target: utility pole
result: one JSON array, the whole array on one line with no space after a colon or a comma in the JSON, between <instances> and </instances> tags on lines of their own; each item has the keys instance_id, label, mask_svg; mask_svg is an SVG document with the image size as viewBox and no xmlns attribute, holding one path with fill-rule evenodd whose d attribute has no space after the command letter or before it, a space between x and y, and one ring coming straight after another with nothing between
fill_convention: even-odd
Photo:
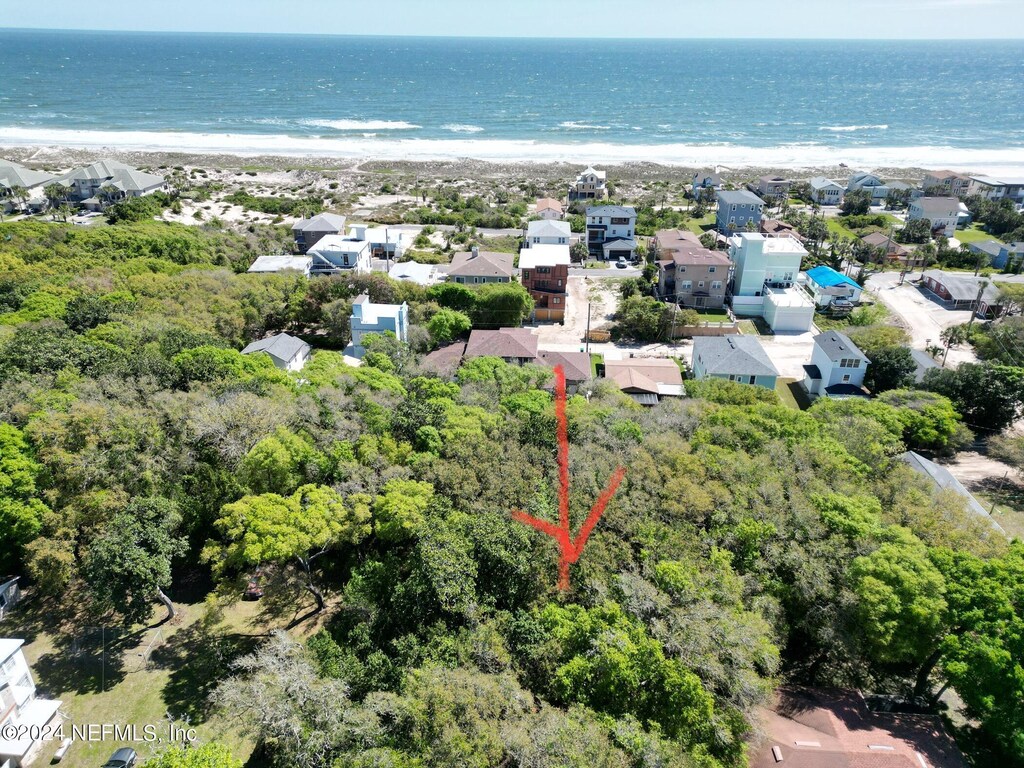
<instances>
[{"instance_id":1,"label":"utility pole","mask_svg":"<svg viewBox=\"0 0 1024 768\"><path fill-rule=\"evenodd\" d=\"M587 354L589 354L590 337L591 315L591 303L592 302L588 301L588 309L587 326L585 339L586 349Z\"/></svg>"}]
</instances>

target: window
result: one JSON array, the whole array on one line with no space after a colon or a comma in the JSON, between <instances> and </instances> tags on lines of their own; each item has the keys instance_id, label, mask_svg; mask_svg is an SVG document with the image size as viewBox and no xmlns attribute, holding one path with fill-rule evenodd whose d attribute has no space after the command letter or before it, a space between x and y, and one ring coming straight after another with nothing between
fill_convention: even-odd
<instances>
[{"instance_id":1,"label":"window","mask_svg":"<svg viewBox=\"0 0 1024 768\"><path fill-rule=\"evenodd\" d=\"M720 290L722 287L722 282L720 281L712 281L711 286L712 290Z\"/></svg>"},{"instance_id":2,"label":"window","mask_svg":"<svg viewBox=\"0 0 1024 768\"><path fill-rule=\"evenodd\" d=\"M749 384L754 385L756 381L756 377L752 375L749 378Z\"/></svg>"},{"instance_id":3,"label":"window","mask_svg":"<svg viewBox=\"0 0 1024 768\"><path fill-rule=\"evenodd\" d=\"M714 266L710 266L708 270L710 274L711 273L715 273L716 271L716 267Z\"/></svg>"},{"instance_id":4,"label":"window","mask_svg":"<svg viewBox=\"0 0 1024 768\"><path fill-rule=\"evenodd\" d=\"M849 374L845 374L842 379L843 383L847 383L850 381L851 377Z\"/></svg>"},{"instance_id":5,"label":"window","mask_svg":"<svg viewBox=\"0 0 1024 768\"><path fill-rule=\"evenodd\" d=\"M692 281L686 280L687 281L682 281L681 286L681 290L688 291L692 289Z\"/></svg>"},{"instance_id":6,"label":"window","mask_svg":"<svg viewBox=\"0 0 1024 768\"><path fill-rule=\"evenodd\" d=\"M558 287L562 287L562 280L560 279L557 280L557 285Z\"/></svg>"},{"instance_id":7,"label":"window","mask_svg":"<svg viewBox=\"0 0 1024 768\"><path fill-rule=\"evenodd\" d=\"M553 300L553 304L557 305L560 304L560 298L558 297L554 297Z\"/></svg>"},{"instance_id":8,"label":"window","mask_svg":"<svg viewBox=\"0 0 1024 768\"><path fill-rule=\"evenodd\" d=\"M523 269L522 276L524 280L528 280L530 276L529 270L524 270Z\"/></svg>"},{"instance_id":9,"label":"window","mask_svg":"<svg viewBox=\"0 0 1024 768\"><path fill-rule=\"evenodd\" d=\"M734 204L730 206L730 212L735 212L737 206Z\"/></svg>"},{"instance_id":10,"label":"window","mask_svg":"<svg viewBox=\"0 0 1024 768\"><path fill-rule=\"evenodd\" d=\"M684 266L679 266L678 269L679 272L686 272L686 267Z\"/></svg>"},{"instance_id":11,"label":"window","mask_svg":"<svg viewBox=\"0 0 1024 768\"><path fill-rule=\"evenodd\" d=\"M705 284L705 282L703 281L699 281L698 284L698 288L703 288Z\"/></svg>"}]
</instances>

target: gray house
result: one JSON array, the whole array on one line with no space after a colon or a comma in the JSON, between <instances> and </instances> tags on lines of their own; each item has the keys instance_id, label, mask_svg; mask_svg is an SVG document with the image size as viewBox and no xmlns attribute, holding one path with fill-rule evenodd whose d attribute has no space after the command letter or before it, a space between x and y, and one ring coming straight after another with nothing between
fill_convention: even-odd
<instances>
[{"instance_id":1,"label":"gray house","mask_svg":"<svg viewBox=\"0 0 1024 768\"><path fill-rule=\"evenodd\" d=\"M966 488L963 484L952 475L949 470L913 451L909 451L896 457L904 462L916 472L926 478L933 487L933 492L950 491L958 495L964 499L967 510L983 518L997 531L1005 536L1005 531L996 521L992 519L988 512Z\"/></svg>"},{"instance_id":2,"label":"gray house","mask_svg":"<svg viewBox=\"0 0 1024 768\"><path fill-rule=\"evenodd\" d=\"M737 232L752 231L758 232L765 204L763 200L751 192L744 190L731 191L722 190L717 193L718 207L716 221L716 228L721 234L730 235Z\"/></svg>"},{"instance_id":3,"label":"gray house","mask_svg":"<svg viewBox=\"0 0 1024 768\"><path fill-rule=\"evenodd\" d=\"M23 188L28 192L29 198L26 202L30 208L41 208L45 200L44 189L46 185L54 181L56 177L47 173L30 169L19 164L0 159L0 191L7 194L0 194L0 212L6 212L14 209L21 201L17 201L10 197L10 192L17 188Z\"/></svg>"},{"instance_id":4,"label":"gray house","mask_svg":"<svg viewBox=\"0 0 1024 768\"><path fill-rule=\"evenodd\" d=\"M288 371L297 371L302 369L312 354L312 349L309 344L295 337L285 334L278 334L273 336L251 343L242 350L242 354L265 353L269 356L277 368Z\"/></svg>"},{"instance_id":5,"label":"gray house","mask_svg":"<svg viewBox=\"0 0 1024 768\"><path fill-rule=\"evenodd\" d=\"M111 160L102 160L87 166L75 169L57 180L62 184L69 186L73 189L73 197L81 202L85 207L95 209L102 208L103 204L112 201L102 199L105 195L104 190L109 190L111 195L119 199L141 196L164 189L166 183L164 177L139 170L120 162Z\"/></svg>"},{"instance_id":6,"label":"gray house","mask_svg":"<svg viewBox=\"0 0 1024 768\"><path fill-rule=\"evenodd\" d=\"M322 213L314 217L297 222L292 228L294 240L299 253L305 253L314 246L323 238L329 235L344 235L346 220L346 216L330 213Z\"/></svg>"},{"instance_id":7,"label":"gray house","mask_svg":"<svg viewBox=\"0 0 1024 768\"><path fill-rule=\"evenodd\" d=\"M775 389L779 372L772 363L761 344L754 336L729 335L720 337L706 336L695 338L693 353L693 372L696 379L717 378Z\"/></svg>"}]
</instances>

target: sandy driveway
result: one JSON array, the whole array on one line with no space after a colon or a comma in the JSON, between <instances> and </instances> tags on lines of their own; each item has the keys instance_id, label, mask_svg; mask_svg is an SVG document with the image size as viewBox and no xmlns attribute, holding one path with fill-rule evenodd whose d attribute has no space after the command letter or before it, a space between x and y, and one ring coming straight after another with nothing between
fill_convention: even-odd
<instances>
[{"instance_id":1,"label":"sandy driveway","mask_svg":"<svg viewBox=\"0 0 1024 768\"><path fill-rule=\"evenodd\" d=\"M590 306L590 321L592 329L601 328L611 323L613 315L617 310L619 298L618 281L609 279L598 279L569 275L567 283L566 312L564 324L542 324L539 329L539 339L541 344L578 344L583 340L587 326L588 302Z\"/></svg>"},{"instance_id":2,"label":"sandy driveway","mask_svg":"<svg viewBox=\"0 0 1024 768\"><path fill-rule=\"evenodd\" d=\"M865 284L893 314L899 323L911 337L911 344L914 348L923 350L930 345L941 345L940 335L942 330L951 326L968 322L971 316L970 311L950 311L931 299L907 278L902 286L898 285L900 275L895 272L885 272L872 275ZM969 346L950 348L947 365L956 365L962 362L976 362L977 358Z\"/></svg>"}]
</instances>

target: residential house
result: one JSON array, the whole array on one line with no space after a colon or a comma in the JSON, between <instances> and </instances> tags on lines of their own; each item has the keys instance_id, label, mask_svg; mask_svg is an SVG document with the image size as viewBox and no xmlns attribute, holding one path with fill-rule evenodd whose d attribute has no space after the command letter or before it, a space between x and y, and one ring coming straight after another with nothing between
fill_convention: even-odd
<instances>
[{"instance_id":1,"label":"residential house","mask_svg":"<svg viewBox=\"0 0 1024 768\"><path fill-rule=\"evenodd\" d=\"M393 264L388 274L392 279L411 282L424 286L430 286L443 281L437 270L437 265L420 263L411 261Z\"/></svg>"},{"instance_id":2,"label":"residential house","mask_svg":"<svg viewBox=\"0 0 1024 768\"><path fill-rule=\"evenodd\" d=\"M371 258L398 261L404 253L406 242L406 233L391 227L373 227L363 224L359 224L348 228L348 239L367 242Z\"/></svg>"},{"instance_id":3,"label":"residential house","mask_svg":"<svg viewBox=\"0 0 1024 768\"><path fill-rule=\"evenodd\" d=\"M959 310L974 310L980 317L989 317L998 315L1002 308L1000 304L1000 290L990 279L972 276L968 273L953 273L935 269L924 271L920 283L944 302L948 309Z\"/></svg>"},{"instance_id":4,"label":"residential house","mask_svg":"<svg viewBox=\"0 0 1024 768\"><path fill-rule=\"evenodd\" d=\"M300 253L305 253L316 245L323 238L329 235L340 236L344 234L346 221L346 216L330 213L322 213L309 219L302 220L293 225L292 229L294 241L297 249Z\"/></svg>"},{"instance_id":5,"label":"residential house","mask_svg":"<svg viewBox=\"0 0 1024 768\"><path fill-rule=\"evenodd\" d=\"M784 199L788 196L792 182L786 178L778 176L767 175L759 178L756 185L756 193L763 199Z\"/></svg>"},{"instance_id":6,"label":"residential house","mask_svg":"<svg viewBox=\"0 0 1024 768\"><path fill-rule=\"evenodd\" d=\"M971 177L967 175L948 170L928 171L922 181L921 188L926 193L945 195L959 198L967 196Z\"/></svg>"},{"instance_id":7,"label":"residential house","mask_svg":"<svg viewBox=\"0 0 1024 768\"><path fill-rule=\"evenodd\" d=\"M908 451L897 457L912 469L927 480L932 487L934 493L950 492L960 497L964 500L966 510L982 518L994 528L997 533L1007 536L1004 530L990 515L988 511L949 470L913 451Z\"/></svg>"},{"instance_id":8,"label":"residential house","mask_svg":"<svg viewBox=\"0 0 1024 768\"><path fill-rule=\"evenodd\" d=\"M705 248L693 233L676 230L658 231L651 241L651 248L659 270L657 290L660 297L685 307L696 308L719 308L723 307L732 263L725 252Z\"/></svg>"},{"instance_id":9,"label":"residential house","mask_svg":"<svg viewBox=\"0 0 1024 768\"><path fill-rule=\"evenodd\" d=\"M283 333L250 343L242 350L242 354L266 353L277 368L287 371L300 371L312 356L312 349L309 344L298 338Z\"/></svg>"},{"instance_id":10,"label":"residential house","mask_svg":"<svg viewBox=\"0 0 1024 768\"><path fill-rule=\"evenodd\" d=\"M884 202L888 195L891 188L877 175L865 172L858 172L851 175L848 181L846 190L847 194L857 191L866 190L871 193L873 204L880 204Z\"/></svg>"},{"instance_id":11,"label":"residential house","mask_svg":"<svg viewBox=\"0 0 1024 768\"><path fill-rule=\"evenodd\" d=\"M825 177L819 176L810 179L809 184L811 192L811 199L816 203L823 206L837 206L841 204L846 190L839 184Z\"/></svg>"},{"instance_id":12,"label":"residential house","mask_svg":"<svg viewBox=\"0 0 1024 768\"><path fill-rule=\"evenodd\" d=\"M515 273L513 254L496 252L481 251L475 245L471 252L462 252L454 254L447 273L449 281L461 284L507 283L511 281Z\"/></svg>"},{"instance_id":13,"label":"residential house","mask_svg":"<svg viewBox=\"0 0 1024 768\"><path fill-rule=\"evenodd\" d=\"M922 266L924 257L916 255L915 251L898 243L886 233L875 232L861 237L862 242L884 252L886 259L891 262L900 262L909 267Z\"/></svg>"},{"instance_id":14,"label":"residential house","mask_svg":"<svg viewBox=\"0 0 1024 768\"><path fill-rule=\"evenodd\" d=\"M729 335L725 336L702 336L694 339L693 354L693 372L696 379L716 378L774 389L780 374L755 336Z\"/></svg>"},{"instance_id":15,"label":"residential house","mask_svg":"<svg viewBox=\"0 0 1024 768\"><path fill-rule=\"evenodd\" d=\"M28 765L38 754L42 746L46 727L57 717L62 701L38 698L34 679L23 652L23 639L0 639L0 766L15 768Z\"/></svg>"},{"instance_id":16,"label":"residential house","mask_svg":"<svg viewBox=\"0 0 1024 768\"><path fill-rule=\"evenodd\" d=\"M569 200L598 200L607 198L607 181L606 172L597 170L592 167L587 167L569 188Z\"/></svg>"},{"instance_id":17,"label":"residential house","mask_svg":"<svg viewBox=\"0 0 1024 768\"><path fill-rule=\"evenodd\" d=\"M715 193L723 187L723 179L717 168L710 171L699 171L694 174L691 186L691 191L694 199L700 199L702 196L709 195L714 199Z\"/></svg>"},{"instance_id":18,"label":"residential house","mask_svg":"<svg viewBox=\"0 0 1024 768\"><path fill-rule=\"evenodd\" d=\"M813 323L815 306L804 291L796 286L802 260L807 256L807 251L795 238L785 235L774 236L745 232L729 238L729 255L734 265L731 292L731 305L736 315L762 316L774 331L808 331Z\"/></svg>"},{"instance_id":19,"label":"residential house","mask_svg":"<svg viewBox=\"0 0 1024 768\"><path fill-rule=\"evenodd\" d=\"M863 385L865 374L870 361L856 345L844 334L837 331L828 331L814 336L814 344L810 363L803 366L805 374L802 384L810 395L838 398L843 398L855 396L866 397L868 392Z\"/></svg>"},{"instance_id":20,"label":"residential house","mask_svg":"<svg viewBox=\"0 0 1024 768\"><path fill-rule=\"evenodd\" d=\"M333 274L342 273L359 274L371 272L370 246L368 242L339 235L324 235L307 252L313 259L311 274Z\"/></svg>"},{"instance_id":21,"label":"residential house","mask_svg":"<svg viewBox=\"0 0 1024 768\"><path fill-rule=\"evenodd\" d=\"M14 576L0 581L0 620L2 620L5 616L21 599L21 593L19 583L19 577Z\"/></svg>"},{"instance_id":22,"label":"residential house","mask_svg":"<svg viewBox=\"0 0 1024 768\"><path fill-rule=\"evenodd\" d=\"M947 237L954 237L958 220L960 201L953 197L921 197L910 202L908 207L907 220L911 221L924 219L929 221L933 235L943 235Z\"/></svg>"},{"instance_id":23,"label":"residential house","mask_svg":"<svg viewBox=\"0 0 1024 768\"><path fill-rule=\"evenodd\" d=\"M594 378L590 355L585 352L572 352L548 350L539 350L534 363L553 369L561 365L565 377L567 392L576 392L582 384ZM554 389L554 381L552 380L546 385L546 389Z\"/></svg>"},{"instance_id":24,"label":"residential house","mask_svg":"<svg viewBox=\"0 0 1024 768\"><path fill-rule=\"evenodd\" d=\"M464 355L469 359L480 357L497 357L511 364L522 365L536 362L538 354L538 338L529 328L503 328L495 330L485 330L475 329L471 331Z\"/></svg>"},{"instance_id":25,"label":"residential house","mask_svg":"<svg viewBox=\"0 0 1024 768\"><path fill-rule=\"evenodd\" d=\"M992 200L997 200L1008 198L1019 204L1024 203L1024 177L1018 177L1002 176L997 178L985 176L970 176L967 195L979 195Z\"/></svg>"},{"instance_id":26,"label":"residential house","mask_svg":"<svg viewBox=\"0 0 1024 768\"><path fill-rule=\"evenodd\" d=\"M777 691L774 702L756 713L764 735L749 747L749 768L967 768L953 738L946 731L939 716L889 712L879 708L869 708L863 696L858 691L824 690L784 686Z\"/></svg>"},{"instance_id":27,"label":"residential house","mask_svg":"<svg viewBox=\"0 0 1024 768\"><path fill-rule=\"evenodd\" d=\"M674 360L663 358L631 358L621 360L606 360L604 364L604 377L614 382L623 393L627 394L640 404L646 406L656 405L663 397L679 397L685 395L680 368Z\"/></svg>"},{"instance_id":28,"label":"residential house","mask_svg":"<svg viewBox=\"0 0 1024 768\"><path fill-rule=\"evenodd\" d=\"M400 305L372 303L365 293L355 299L350 319L351 339L351 353L360 359L365 353L363 342L365 336L372 333L379 334L390 332L401 342L408 342L409 318L409 309L406 302Z\"/></svg>"},{"instance_id":29,"label":"residential house","mask_svg":"<svg viewBox=\"0 0 1024 768\"><path fill-rule=\"evenodd\" d=\"M991 267L1001 270L1005 270L1024 259L1024 241L1007 244L994 240L987 240L967 244L971 251L979 254L983 253L989 257Z\"/></svg>"},{"instance_id":30,"label":"residential house","mask_svg":"<svg viewBox=\"0 0 1024 768\"><path fill-rule=\"evenodd\" d=\"M805 286L810 293L816 305L820 307L828 307L835 299L842 299L855 303L859 302L862 292L862 287L853 279L827 266L822 265L806 271L807 282Z\"/></svg>"},{"instance_id":31,"label":"residential house","mask_svg":"<svg viewBox=\"0 0 1024 768\"><path fill-rule=\"evenodd\" d=\"M636 248L635 231L637 216L635 208L619 206L598 206L586 208L586 242L591 256L608 261L622 259L633 260Z\"/></svg>"},{"instance_id":32,"label":"residential house","mask_svg":"<svg viewBox=\"0 0 1024 768\"><path fill-rule=\"evenodd\" d=\"M549 220L535 220L528 222L525 234L525 247L531 247L535 245L562 245L567 246L571 244L571 228L569 222Z\"/></svg>"},{"instance_id":33,"label":"residential house","mask_svg":"<svg viewBox=\"0 0 1024 768\"><path fill-rule=\"evenodd\" d=\"M28 196L24 203L31 209L40 209L47 205L44 190L47 185L55 181L56 177L48 173L34 170L13 162L0 159L0 211L5 213L12 210L23 202L15 199L9 195L15 189L21 188L25 190Z\"/></svg>"},{"instance_id":34,"label":"residential house","mask_svg":"<svg viewBox=\"0 0 1024 768\"><path fill-rule=\"evenodd\" d=\"M733 191L727 190L720 190L717 194L717 200L716 229L723 234L731 234L750 230L758 231L765 204L763 200L751 192L744 190Z\"/></svg>"},{"instance_id":35,"label":"residential house","mask_svg":"<svg viewBox=\"0 0 1024 768\"><path fill-rule=\"evenodd\" d=\"M915 383L919 384L923 383L925 375L929 370L941 367L928 352L923 350L911 349L911 355L915 364Z\"/></svg>"},{"instance_id":36,"label":"residential house","mask_svg":"<svg viewBox=\"0 0 1024 768\"><path fill-rule=\"evenodd\" d=\"M265 255L257 257L247 271L251 273L278 273L288 271L293 271L310 277L313 257L307 255L303 256L287 255Z\"/></svg>"},{"instance_id":37,"label":"residential house","mask_svg":"<svg viewBox=\"0 0 1024 768\"><path fill-rule=\"evenodd\" d=\"M773 235L789 235L802 243L806 242L804 236L800 234L796 227L784 221L777 219L764 218L761 222L759 230L762 234Z\"/></svg>"},{"instance_id":38,"label":"residential house","mask_svg":"<svg viewBox=\"0 0 1024 768\"><path fill-rule=\"evenodd\" d=\"M536 303L533 316L535 320L560 322L564 320L570 260L569 245L560 245L540 244L521 250L519 258L519 268L522 285L528 290Z\"/></svg>"},{"instance_id":39,"label":"residential house","mask_svg":"<svg viewBox=\"0 0 1024 768\"><path fill-rule=\"evenodd\" d=\"M563 218L564 214L564 207L560 200L549 198L541 198L536 201L535 210L536 215L541 219L546 220L559 220Z\"/></svg>"},{"instance_id":40,"label":"residential house","mask_svg":"<svg viewBox=\"0 0 1024 768\"><path fill-rule=\"evenodd\" d=\"M105 204L130 197L138 197L165 189L166 179L162 176L141 171L118 161L110 160L101 160L90 165L75 169L56 180L73 189L72 198L81 202L84 207L92 209L101 209Z\"/></svg>"}]
</instances>

